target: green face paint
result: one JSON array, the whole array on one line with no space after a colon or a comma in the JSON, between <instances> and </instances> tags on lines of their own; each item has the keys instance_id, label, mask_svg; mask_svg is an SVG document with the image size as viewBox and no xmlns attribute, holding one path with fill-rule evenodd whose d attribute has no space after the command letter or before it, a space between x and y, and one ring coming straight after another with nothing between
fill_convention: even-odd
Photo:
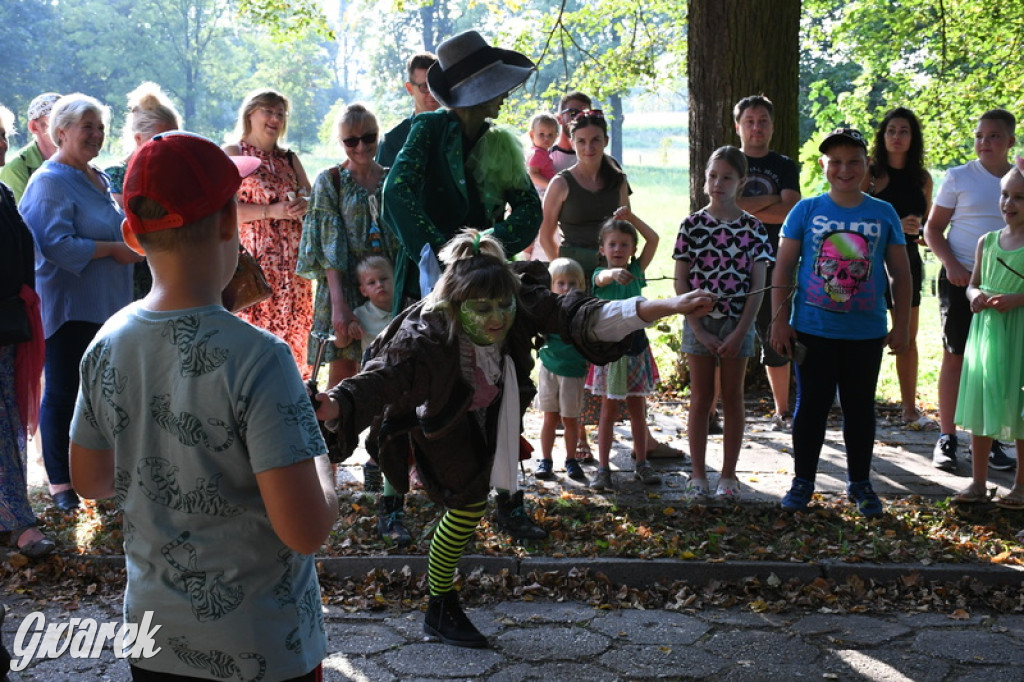
<instances>
[{"instance_id":1,"label":"green face paint","mask_svg":"<svg viewBox=\"0 0 1024 682\"><path fill-rule=\"evenodd\" d=\"M459 318L462 328L472 341L479 345L490 345L503 342L510 329L515 316L516 304L514 297L508 299L469 299L461 304L459 310Z\"/></svg>"}]
</instances>

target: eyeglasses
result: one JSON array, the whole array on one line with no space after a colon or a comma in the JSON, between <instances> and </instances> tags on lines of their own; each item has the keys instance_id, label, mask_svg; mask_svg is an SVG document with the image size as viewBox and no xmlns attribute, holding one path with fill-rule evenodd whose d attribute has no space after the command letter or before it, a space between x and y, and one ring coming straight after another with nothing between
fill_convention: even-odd
<instances>
[{"instance_id":1,"label":"eyeglasses","mask_svg":"<svg viewBox=\"0 0 1024 682\"><path fill-rule=\"evenodd\" d=\"M409 81L409 84L415 88L416 88L423 94L429 94L430 92L428 82L424 81L420 83L413 81Z\"/></svg>"},{"instance_id":2,"label":"eyeglasses","mask_svg":"<svg viewBox=\"0 0 1024 682\"><path fill-rule=\"evenodd\" d=\"M268 118L277 118L283 121L287 120L289 115L286 111L267 108L260 108L259 110Z\"/></svg>"},{"instance_id":3,"label":"eyeglasses","mask_svg":"<svg viewBox=\"0 0 1024 682\"><path fill-rule=\"evenodd\" d=\"M571 121L573 120L581 114L583 110L578 109L574 108L567 108L560 111L558 115L567 115Z\"/></svg>"},{"instance_id":4,"label":"eyeglasses","mask_svg":"<svg viewBox=\"0 0 1024 682\"><path fill-rule=\"evenodd\" d=\"M373 131L360 136L352 136L341 140L344 145L349 148L356 148L361 141L364 145L369 146L376 144L378 137L378 131Z\"/></svg>"}]
</instances>

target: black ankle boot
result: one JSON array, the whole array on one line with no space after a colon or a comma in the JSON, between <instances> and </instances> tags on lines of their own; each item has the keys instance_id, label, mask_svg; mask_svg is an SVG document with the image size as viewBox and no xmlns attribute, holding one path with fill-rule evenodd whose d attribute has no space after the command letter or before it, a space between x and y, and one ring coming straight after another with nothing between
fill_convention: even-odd
<instances>
[{"instance_id":1,"label":"black ankle boot","mask_svg":"<svg viewBox=\"0 0 1024 682\"><path fill-rule=\"evenodd\" d=\"M548 534L544 529L534 523L525 511L522 490L511 495L506 491L499 492L496 499L497 503L497 512L496 517L498 527L519 540L537 540L547 538Z\"/></svg>"},{"instance_id":2,"label":"black ankle boot","mask_svg":"<svg viewBox=\"0 0 1024 682\"><path fill-rule=\"evenodd\" d=\"M404 496L380 496L379 501L377 527L378 535L383 539L399 546L405 546L412 543L412 536L404 524L403 519L404 513L403 509L404 501Z\"/></svg>"},{"instance_id":3,"label":"black ankle boot","mask_svg":"<svg viewBox=\"0 0 1024 682\"><path fill-rule=\"evenodd\" d=\"M450 645L472 648L483 648L488 646L488 640L470 621L463 611L458 601L457 591L452 590L439 595L430 595L424 622L424 633L440 638L443 643Z\"/></svg>"}]
</instances>

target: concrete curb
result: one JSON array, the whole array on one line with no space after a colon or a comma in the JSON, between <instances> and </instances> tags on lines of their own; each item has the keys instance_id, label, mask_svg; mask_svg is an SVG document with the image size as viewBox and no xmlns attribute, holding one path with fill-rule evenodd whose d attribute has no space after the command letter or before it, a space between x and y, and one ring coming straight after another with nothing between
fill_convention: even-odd
<instances>
[{"instance_id":1,"label":"concrete curb","mask_svg":"<svg viewBox=\"0 0 1024 682\"><path fill-rule=\"evenodd\" d=\"M1024 581L1024 567L992 564L896 564L852 563L830 560L819 563L768 561L734 561L712 562L684 561L671 559L563 558L467 555L460 561L459 570L467 574L480 570L489 574L506 573L524 577L532 572L569 574L572 570L587 569L594 575L603 574L613 583L639 588L666 582L683 581L694 584L705 584L711 581L736 582L748 579L766 580L772 575L783 581L796 580L807 583L821 577L842 584L853 576L882 583L917 574L926 581L957 582L965 578L990 586L1020 586ZM380 556L337 557L318 558L317 563L323 573L334 578L362 577L375 570L400 571L407 567L417 574L426 573L427 555L384 555ZM75 558L95 564L124 567L124 557L120 555L83 555Z\"/></svg>"}]
</instances>

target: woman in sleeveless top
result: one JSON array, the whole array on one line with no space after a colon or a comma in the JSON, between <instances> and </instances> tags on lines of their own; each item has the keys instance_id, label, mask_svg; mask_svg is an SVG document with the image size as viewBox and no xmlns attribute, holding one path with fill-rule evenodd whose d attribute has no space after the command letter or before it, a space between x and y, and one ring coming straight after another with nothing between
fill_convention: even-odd
<instances>
[{"instance_id":1,"label":"woman in sleeveless top","mask_svg":"<svg viewBox=\"0 0 1024 682\"><path fill-rule=\"evenodd\" d=\"M598 265L599 232L603 223L621 207L629 207L629 188L626 175L612 158L604 154L609 140L606 121L601 110L586 110L577 114L570 124L570 138L577 155L577 163L554 177L549 184L543 201L543 217L538 238L545 253L574 259L582 266L589 291L593 289L592 276ZM593 461L585 426L597 424L601 401L590 394L586 394L576 458L585 462ZM671 458L683 457L682 452L656 440L648 429L648 457ZM556 241L556 234L560 231L562 240L560 246Z\"/></svg>"},{"instance_id":2,"label":"woman in sleeveless top","mask_svg":"<svg viewBox=\"0 0 1024 682\"><path fill-rule=\"evenodd\" d=\"M906 425L922 429L933 423L918 410L916 403L918 360L917 337L923 275L922 261L919 249L921 229L930 209L933 185L931 176L923 166L923 139L920 123L912 111L901 106L886 113L876 132L866 192L888 202L894 207L902 223L912 273L912 304L910 322L910 343L907 351L895 356L897 373L900 385L902 418ZM891 298L887 290L887 300L892 308Z\"/></svg>"},{"instance_id":3,"label":"woman in sleeveless top","mask_svg":"<svg viewBox=\"0 0 1024 682\"><path fill-rule=\"evenodd\" d=\"M602 112L590 109L577 115L570 125L570 136L577 153L577 164L557 174L549 184L543 203L543 219L539 234L540 243L546 253L574 259L582 265L589 288L592 274L597 265L598 251L598 234L603 223L621 206L629 206L628 187L625 175L604 151L608 144L607 125ZM562 240L561 246L556 245L556 233L560 229Z\"/></svg>"}]
</instances>

